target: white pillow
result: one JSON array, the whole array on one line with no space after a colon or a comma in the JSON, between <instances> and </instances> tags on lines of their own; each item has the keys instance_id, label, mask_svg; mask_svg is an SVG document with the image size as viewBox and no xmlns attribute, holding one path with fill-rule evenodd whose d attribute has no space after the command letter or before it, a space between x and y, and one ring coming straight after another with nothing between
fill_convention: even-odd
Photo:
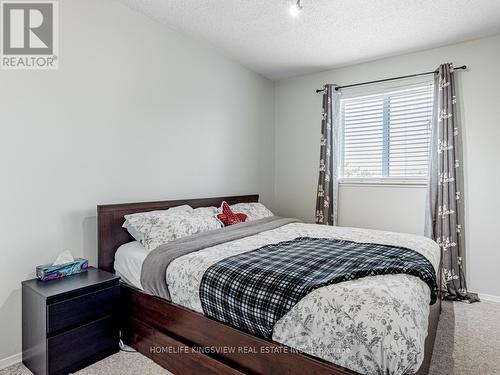
<instances>
[{"instance_id":1,"label":"white pillow","mask_svg":"<svg viewBox=\"0 0 500 375\"><path fill-rule=\"evenodd\" d=\"M218 209L216 207L212 206L210 207L200 207L193 210L194 213L206 215L212 215L212 216L218 213Z\"/></svg>"},{"instance_id":2,"label":"white pillow","mask_svg":"<svg viewBox=\"0 0 500 375\"><path fill-rule=\"evenodd\" d=\"M221 225L214 216L215 207L205 207L201 209L181 210L177 210L173 212L164 211L139 214L126 215L127 226L127 230L149 251L153 250L161 245L176 239L199 233L221 228Z\"/></svg>"},{"instance_id":3,"label":"white pillow","mask_svg":"<svg viewBox=\"0 0 500 375\"><path fill-rule=\"evenodd\" d=\"M236 213L242 213L247 215L247 221L258 220L266 217L273 216L273 213L261 203L256 202L254 203L241 203L235 204L230 206L231 210Z\"/></svg>"},{"instance_id":4,"label":"white pillow","mask_svg":"<svg viewBox=\"0 0 500 375\"><path fill-rule=\"evenodd\" d=\"M126 229L132 237L138 241L144 241L144 234L136 230L135 226L130 224L130 220L136 223L140 220L152 220L156 217L164 215L170 215L175 213L184 212L192 212L193 208L188 205L183 205L170 208L166 210L158 210L127 215L125 215L125 221L122 226L122 227Z\"/></svg>"}]
</instances>

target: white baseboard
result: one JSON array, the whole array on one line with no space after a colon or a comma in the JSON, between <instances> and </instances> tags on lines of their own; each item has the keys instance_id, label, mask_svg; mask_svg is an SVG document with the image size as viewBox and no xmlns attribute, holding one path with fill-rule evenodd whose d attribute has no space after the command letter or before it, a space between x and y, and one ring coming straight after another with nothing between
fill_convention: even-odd
<instances>
[{"instance_id":1,"label":"white baseboard","mask_svg":"<svg viewBox=\"0 0 500 375\"><path fill-rule=\"evenodd\" d=\"M487 301L500 303L500 296L491 295L487 294L480 294L482 293L478 294L478 295L481 300L483 300Z\"/></svg>"},{"instance_id":2,"label":"white baseboard","mask_svg":"<svg viewBox=\"0 0 500 375\"><path fill-rule=\"evenodd\" d=\"M22 353L18 353L16 354L11 356L3 359L0 359L0 370L10 366L18 363L22 361Z\"/></svg>"}]
</instances>

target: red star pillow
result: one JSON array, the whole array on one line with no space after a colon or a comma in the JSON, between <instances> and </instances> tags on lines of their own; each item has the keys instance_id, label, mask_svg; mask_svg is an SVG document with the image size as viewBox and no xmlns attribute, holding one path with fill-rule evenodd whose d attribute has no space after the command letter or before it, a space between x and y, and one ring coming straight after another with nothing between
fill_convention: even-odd
<instances>
[{"instance_id":1,"label":"red star pillow","mask_svg":"<svg viewBox=\"0 0 500 375\"><path fill-rule=\"evenodd\" d=\"M225 226L228 226L242 222L245 222L248 216L242 213L234 213L229 206L226 201L223 201L219 211L220 213L216 215L218 220Z\"/></svg>"}]
</instances>

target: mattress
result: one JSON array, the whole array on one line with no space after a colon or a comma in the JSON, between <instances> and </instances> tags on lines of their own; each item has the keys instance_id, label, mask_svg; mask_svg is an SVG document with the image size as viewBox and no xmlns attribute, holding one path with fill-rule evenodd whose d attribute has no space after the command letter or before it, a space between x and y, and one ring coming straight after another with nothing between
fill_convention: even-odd
<instances>
[{"instance_id":1,"label":"mattress","mask_svg":"<svg viewBox=\"0 0 500 375\"><path fill-rule=\"evenodd\" d=\"M142 265L148 253L144 246L138 241L133 241L120 246L115 254L115 259L114 263L115 273L120 276L122 281L134 287L143 290L140 280Z\"/></svg>"},{"instance_id":2,"label":"mattress","mask_svg":"<svg viewBox=\"0 0 500 375\"><path fill-rule=\"evenodd\" d=\"M425 339L427 335L430 295L429 286L417 277L404 274L372 276L326 286L315 290L301 300L275 324L272 337L275 341L363 374L403 374L416 372L423 361ZM203 314L199 293L200 282L204 273L210 266L227 257L256 249L265 245L293 239L297 237L333 238L359 242L379 243L410 248L422 254L438 269L440 253L436 243L424 237L406 234L351 228L325 226L312 224L294 223L248 237L218 245L185 255L174 260L167 268L166 278L172 302ZM120 246L115 257L115 271L125 282L142 290L140 279L142 264L148 253L140 243L133 242Z\"/></svg>"}]
</instances>

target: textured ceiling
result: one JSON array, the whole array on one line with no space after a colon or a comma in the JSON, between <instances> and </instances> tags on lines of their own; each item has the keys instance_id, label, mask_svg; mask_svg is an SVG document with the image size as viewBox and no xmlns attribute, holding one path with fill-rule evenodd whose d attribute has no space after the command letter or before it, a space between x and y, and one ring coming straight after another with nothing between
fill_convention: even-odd
<instances>
[{"instance_id":1,"label":"textured ceiling","mask_svg":"<svg viewBox=\"0 0 500 375\"><path fill-rule=\"evenodd\" d=\"M500 32L500 0L302 0L303 10L297 19L290 16L289 9L294 0L120 0L129 6L181 32L207 43L243 65L272 79L278 79L290 76L313 72L393 55L439 46L494 34Z\"/></svg>"}]
</instances>

